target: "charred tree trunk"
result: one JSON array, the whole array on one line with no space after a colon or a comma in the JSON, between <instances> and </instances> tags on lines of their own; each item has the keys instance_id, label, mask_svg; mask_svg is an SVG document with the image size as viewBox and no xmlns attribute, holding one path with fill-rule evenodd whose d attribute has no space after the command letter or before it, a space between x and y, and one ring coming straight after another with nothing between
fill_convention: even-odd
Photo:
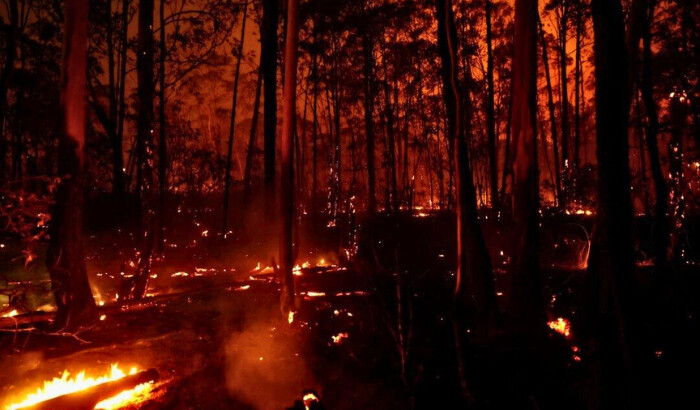
<instances>
[{"instance_id":1,"label":"charred tree trunk","mask_svg":"<svg viewBox=\"0 0 700 410\"><path fill-rule=\"evenodd\" d=\"M244 179L244 194L245 198L249 199L251 194L252 184L252 168L255 150L256 150L256 146L255 142L257 133L260 101L262 86L262 79L263 79L261 66L259 64L258 71L258 75L254 100L253 107L253 112L247 148L246 161Z\"/></svg>"},{"instance_id":2,"label":"charred tree trunk","mask_svg":"<svg viewBox=\"0 0 700 410\"><path fill-rule=\"evenodd\" d=\"M228 219L230 195L231 173L231 167L234 141L236 112L238 91L238 87L241 63L243 58L243 49L245 37L245 32L248 8L247 0L243 5L243 13L239 46L237 50L237 61L235 65L232 105L228 141L226 162L225 166L223 204L223 217L221 230L221 234L226 238L228 227Z\"/></svg>"},{"instance_id":3,"label":"charred tree trunk","mask_svg":"<svg viewBox=\"0 0 700 410\"><path fill-rule=\"evenodd\" d=\"M545 34L538 14L538 25L542 50L544 69L547 87L549 117L551 126L550 129L550 133L554 158L555 176L555 195L556 201L559 206L563 206L564 204L562 196L560 164L559 157L558 138L553 95L551 77L549 69L549 64Z\"/></svg>"},{"instance_id":4,"label":"charred tree trunk","mask_svg":"<svg viewBox=\"0 0 700 410\"><path fill-rule=\"evenodd\" d=\"M82 240L83 195L84 181L83 169L85 162L84 154L86 125L87 52L88 44L88 12L89 2L85 0L66 0L60 104L62 128L59 140L59 155L58 170L62 179L56 195L56 202L52 212L50 239L46 260L57 307L57 313L54 324L57 329L76 329L95 318L95 304L87 277Z\"/></svg>"},{"instance_id":5,"label":"charred tree trunk","mask_svg":"<svg viewBox=\"0 0 700 410\"><path fill-rule=\"evenodd\" d=\"M447 116L448 137L453 147L453 160L456 170L455 177L457 208L457 277L455 287L455 299L460 311L467 314L466 318L474 325L477 337L487 338L490 322L495 312L495 297L491 263L478 219L476 191L473 183L466 138L471 135L471 98L460 98L458 86L456 53L457 47L457 38L454 22L454 18L450 0L436 0L436 15L438 23L438 47L442 64L441 74L443 85L443 93ZM463 100L466 106L460 107Z\"/></svg>"},{"instance_id":6,"label":"charred tree trunk","mask_svg":"<svg viewBox=\"0 0 700 410\"><path fill-rule=\"evenodd\" d=\"M287 30L285 48L285 68L283 114L283 128L281 146L280 213L280 225L279 252L282 289L281 296L281 309L283 314L289 314L294 310L293 241L294 207L293 144L295 123L298 28L298 0L289 0L287 6Z\"/></svg>"},{"instance_id":7,"label":"charred tree trunk","mask_svg":"<svg viewBox=\"0 0 700 410\"><path fill-rule=\"evenodd\" d=\"M559 36L559 51L561 95L561 118L562 140L561 155L563 170L565 174L565 179L564 183L568 186L568 181L570 170L570 139L569 116L568 86L567 71L567 54L566 49L569 11L567 1L563 1L560 19ZM570 187L565 186L564 191L568 192ZM565 195L564 201L571 200ZM561 203L560 206L566 206L566 203Z\"/></svg>"},{"instance_id":8,"label":"charred tree trunk","mask_svg":"<svg viewBox=\"0 0 700 410\"><path fill-rule=\"evenodd\" d=\"M125 83L126 79L126 65L128 57L128 22L129 0L122 0L121 33L120 65L119 70L120 79L119 80L119 87L117 128L113 150L113 164L115 173L113 181L114 184L113 189L117 189L116 194L117 198L130 188L125 185L123 149L123 136L126 108L125 93L126 87Z\"/></svg>"},{"instance_id":9,"label":"charred tree trunk","mask_svg":"<svg viewBox=\"0 0 700 410\"><path fill-rule=\"evenodd\" d=\"M494 88L494 64L492 40L491 7L491 0L485 0L486 37L487 49L487 69L486 73L487 85L486 120L488 138L489 156L491 195L491 208L498 209L499 202L498 198L498 178L497 141L495 115Z\"/></svg>"},{"instance_id":10,"label":"charred tree trunk","mask_svg":"<svg viewBox=\"0 0 700 410\"><path fill-rule=\"evenodd\" d=\"M599 169L598 192L597 232L593 239L589 274L598 288L591 306L593 310L594 335L597 339L599 367L597 371L598 381L595 396L599 408L637 408L633 400L636 353L632 346L636 328L634 319L635 309L634 259L632 244L632 218L633 212L630 191L629 150L628 143L628 118L629 102L627 60L623 11L619 0L592 0L592 9L594 32L594 45L596 93L597 160Z\"/></svg>"},{"instance_id":11,"label":"charred tree trunk","mask_svg":"<svg viewBox=\"0 0 700 410\"><path fill-rule=\"evenodd\" d=\"M316 39L314 36L313 68L312 66L313 74L313 118L312 141L312 214L316 214L317 210L318 178L317 165L318 149L318 111L317 113L318 105L318 59L317 50L315 49L316 43Z\"/></svg>"},{"instance_id":12,"label":"charred tree trunk","mask_svg":"<svg viewBox=\"0 0 700 410\"><path fill-rule=\"evenodd\" d=\"M366 30L362 35L363 58L364 94L364 114L366 141L366 155L368 179L368 213L373 214L376 210L375 163L374 150L375 152L375 143L373 129L374 95L373 60L373 45L370 33Z\"/></svg>"},{"instance_id":13,"label":"charred tree trunk","mask_svg":"<svg viewBox=\"0 0 700 410\"><path fill-rule=\"evenodd\" d=\"M536 117L537 102L536 98L537 90L537 0L515 0L515 21L513 75L513 96L511 132L514 146L513 173L514 178L513 195L513 216L515 223L515 235L516 241L513 258L514 271L512 288L513 306L513 320L517 327L522 326L522 332L537 335L545 323L545 316L539 264L539 235L538 231L539 213L539 196Z\"/></svg>"},{"instance_id":14,"label":"charred tree trunk","mask_svg":"<svg viewBox=\"0 0 700 410\"><path fill-rule=\"evenodd\" d=\"M112 194L117 201L122 200L124 183L123 176L123 157L121 156L122 144L117 133L118 111L118 104L116 86L114 52L115 54L114 35L114 27L111 8L112 2L108 1L106 5L106 30L107 54L108 76L108 111L106 127L106 131L111 145L113 157L112 166Z\"/></svg>"},{"instance_id":15,"label":"charred tree trunk","mask_svg":"<svg viewBox=\"0 0 700 410\"><path fill-rule=\"evenodd\" d=\"M578 168L580 164L581 131L580 108L580 99L581 83L580 79L582 75L581 64L581 60L582 36L584 12L583 7L579 0L577 5L576 16L575 52L575 64L574 81L575 85L574 110L574 148L573 169L575 174L578 174ZM574 192L574 195L578 196L578 192Z\"/></svg>"},{"instance_id":16,"label":"charred tree trunk","mask_svg":"<svg viewBox=\"0 0 700 410\"><path fill-rule=\"evenodd\" d=\"M6 55L2 70L0 73L0 181L2 181L7 177L6 158L8 151L8 142L5 138L8 106L8 93L10 78L14 70L14 66L16 58L16 52L17 48L16 41L16 37L18 29L18 0L9 0L9 24L6 25L5 39L6 47Z\"/></svg>"},{"instance_id":17,"label":"charred tree trunk","mask_svg":"<svg viewBox=\"0 0 700 410\"><path fill-rule=\"evenodd\" d=\"M159 9L160 30L159 45L159 71L158 75L159 79L159 134L158 157L158 218L157 242L158 252L162 252L164 243L165 236L164 215L165 197L167 193L167 166L168 162L167 153L166 107L165 89L166 61L166 45L165 8L165 0L160 0Z\"/></svg>"},{"instance_id":18,"label":"charred tree trunk","mask_svg":"<svg viewBox=\"0 0 700 410\"><path fill-rule=\"evenodd\" d=\"M278 0L263 0L263 10L261 64L264 81L264 179L268 206L273 203L275 174L276 128L277 120L277 50L278 4Z\"/></svg>"},{"instance_id":19,"label":"charred tree trunk","mask_svg":"<svg viewBox=\"0 0 700 410\"><path fill-rule=\"evenodd\" d=\"M661 167L658 143L658 135L659 125L657 105L653 97L653 83L651 37L651 23L653 19L655 4L654 0L650 0L642 34L643 47L642 56L642 73L640 88L646 111L647 118L646 129L646 145L649 152L651 174L654 182L655 194L654 218L655 224L654 234L652 240L656 273L657 277L665 274L670 231L670 222L668 218L668 204L669 190Z\"/></svg>"},{"instance_id":20,"label":"charred tree trunk","mask_svg":"<svg viewBox=\"0 0 700 410\"><path fill-rule=\"evenodd\" d=\"M137 127L137 157L139 196L138 228L139 250L137 257L137 268L133 277L123 282L119 296L123 300L144 298L147 289L150 273L154 243L154 235L157 222L155 212L155 193L153 169L153 145L154 111L153 107L154 79L153 61L154 43L153 33L154 5L153 0L140 0L138 18L138 49L137 64L139 113Z\"/></svg>"}]
</instances>

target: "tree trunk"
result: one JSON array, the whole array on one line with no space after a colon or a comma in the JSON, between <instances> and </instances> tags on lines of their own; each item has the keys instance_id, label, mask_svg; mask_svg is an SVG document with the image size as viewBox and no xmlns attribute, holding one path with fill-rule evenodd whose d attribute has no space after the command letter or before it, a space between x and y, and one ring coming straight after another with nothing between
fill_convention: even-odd
<instances>
[{"instance_id":1,"label":"tree trunk","mask_svg":"<svg viewBox=\"0 0 700 410\"><path fill-rule=\"evenodd\" d=\"M261 65L258 66L258 75L254 100L251 124L247 149L245 170L244 179L244 194L245 198L249 199L251 194L252 184L252 165L256 146L255 142L257 133L260 101L262 85L262 78L263 78Z\"/></svg>"},{"instance_id":2,"label":"tree trunk","mask_svg":"<svg viewBox=\"0 0 700 410\"><path fill-rule=\"evenodd\" d=\"M167 150L166 113L165 84L166 45L165 8L165 0L160 0L159 10L160 30L159 46L160 50L159 57L159 134L158 157L158 221L157 226L158 228L156 241L157 241L158 252L162 252L164 243L165 235L164 216L165 198L167 191L167 163L168 165Z\"/></svg>"},{"instance_id":3,"label":"tree trunk","mask_svg":"<svg viewBox=\"0 0 700 410\"><path fill-rule=\"evenodd\" d=\"M561 178L557 129L553 96L551 77L549 69L549 63L547 49L547 45L541 21L538 14L538 25L542 50L544 69L547 86L548 102L549 116L551 127L551 136L555 170L555 198L558 206L563 206L564 202L562 197Z\"/></svg>"},{"instance_id":4,"label":"tree trunk","mask_svg":"<svg viewBox=\"0 0 700 410\"><path fill-rule=\"evenodd\" d=\"M295 125L297 58L298 28L298 0L289 0L287 7L287 31L285 47L285 68L283 114L283 128L281 146L280 213L280 235L279 240L280 280L282 284L281 301L281 312L286 315L295 309L294 305L293 246L294 203L293 152L293 141Z\"/></svg>"},{"instance_id":5,"label":"tree trunk","mask_svg":"<svg viewBox=\"0 0 700 410\"><path fill-rule=\"evenodd\" d=\"M6 55L2 70L0 73L0 181L2 181L7 177L6 158L8 151L8 142L5 138L6 131L5 127L7 120L6 118L8 109L8 99L7 95L9 87L9 80L14 70L14 66L16 57L16 36L18 28L18 0L9 0L9 23L6 27L5 39L6 45Z\"/></svg>"},{"instance_id":6,"label":"tree trunk","mask_svg":"<svg viewBox=\"0 0 700 410\"><path fill-rule=\"evenodd\" d=\"M497 141L495 117L494 87L494 78L493 74L494 66L492 39L491 8L491 0L485 0L486 37L487 49L487 73L486 71L487 87L486 118L488 139L489 153L491 205L492 209L498 209L499 205L498 194L498 178Z\"/></svg>"},{"instance_id":7,"label":"tree trunk","mask_svg":"<svg viewBox=\"0 0 700 410\"><path fill-rule=\"evenodd\" d=\"M229 198L230 194L231 172L231 167L234 141L236 112L238 88L240 70L241 62L243 58L243 50L248 7L248 3L246 1L243 6L243 18L241 28L240 42L237 51L237 60L234 75L234 81L231 114L225 170L223 204L223 217L221 230L221 234L226 237L228 229Z\"/></svg>"},{"instance_id":8,"label":"tree trunk","mask_svg":"<svg viewBox=\"0 0 700 410\"><path fill-rule=\"evenodd\" d=\"M633 212L630 191L628 132L629 93L627 75L627 55L622 7L619 0L592 0L596 92L597 159L599 168L598 191L597 231L593 239L589 274L598 288L591 306L595 315L593 319L595 336L597 341L599 366L598 372L599 384L594 392L599 408L638 408L632 400L636 375L634 363L637 355L631 347L635 336L634 265L632 230L632 218Z\"/></svg>"},{"instance_id":9,"label":"tree trunk","mask_svg":"<svg viewBox=\"0 0 700 410\"><path fill-rule=\"evenodd\" d=\"M583 7L579 0L579 4L577 5L576 16L575 54L575 71L574 75L575 89L574 114L574 148L573 169L576 177L578 173L578 168L580 165L580 150L581 140L580 117L580 97L581 83L580 79L582 75L581 64L581 39L583 27L583 16L584 12ZM579 194L575 191L573 195L577 196Z\"/></svg>"},{"instance_id":10,"label":"tree trunk","mask_svg":"<svg viewBox=\"0 0 700 410\"><path fill-rule=\"evenodd\" d=\"M123 138L126 109L125 93L126 87L126 65L128 57L128 22L129 0L122 0L123 4L121 19L121 27L122 31L121 36L120 62L119 73L120 77L119 82L119 95L118 99L119 103L118 110L117 129L114 142L113 151L113 171L117 173L113 177L114 184L113 189L117 188L117 195L122 195L125 190L128 191L129 187L125 186L124 160L123 157Z\"/></svg>"},{"instance_id":11,"label":"tree trunk","mask_svg":"<svg viewBox=\"0 0 700 410\"><path fill-rule=\"evenodd\" d=\"M642 73L640 88L646 111L647 118L646 129L646 145L649 152L651 174L654 181L655 195L654 219L655 225L652 241L656 273L657 278L665 274L669 242L670 226L668 215L668 202L669 190L661 167L658 143L658 134L659 124L657 107L653 97L653 83L651 37L651 23L653 19L655 4L655 0L650 0L642 34L643 45L642 58Z\"/></svg>"},{"instance_id":12,"label":"tree trunk","mask_svg":"<svg viewBox=\"0 0 700 410\"><path fill-rule=\"evenodd\" d=\"M264 178L267 195L268 205L272 204L274 193L276 136L277 112L277 38L278 16L278 0L263 0L263 16L261 62L264 81Z\"/></svg>"},{"instance_id":13,"label":"tree trunk","mask_svg":"<svg viewBox=\"0 0 700 410\"><path fill-rule=\"evenodd\" d=\"M515 0L515 21L513 75L513 98L511 131L514 149L513 170L514 183L513 190L513 216L515 224L514 228L516 241L513 257L514 272L512 285L513 311L513 323L525 333L530 333L536 336L546 323L539 265L539 195L536 122L537 96L537 19L538 13L536 0Z\"/></svg>"},{"instance_id":14,"label":"tree trunk","mask_svg":"<svg viewBox=\"0 0 700 410\"><path fill-rule=\"evenodd\" d=\"M455 301L474 327L476 337L485 339L488 335L490 322L495 312L495 297L491 264L480 225L478 221L476 192L473 183L466 138L472 134L470 119L471 105L470 98L460 98L457 77L457 64L456 60L457 40L453 13L450 0L436 0L436 15L438 22L438 47L442 64L443 97L445 101L448 137L453 147L453 160L456 170L455 177L457 210L457 271L455 287ZM461 107L462 100L467 106Z\"/></svg>"},{"instance_id":15,"label":"tree trunk","mask_svg":"<svg viewBox=\"0 0 700 410\"><path fill-rule=\"evenodd\" d=\"M569 161L570 157L570 133L568 117L569 106L568 97L567 60L566 44L567 40L568 20L568 4L565 0L562 4L562 13L560 18L559 37L559 51L561 95L561 118L562 140L561 155L563 170L566 176L564 184L568 184L568 180L570 165ZM565 185L564 190L568 193L569 187ZM571 199L567 197L563 200L568 201ZM566 203L561 203L560 206L566 206Z\"/></svg>"},{"instance_id":16,"label":"tree trunk","mask_svg":"<svg viewBox=\"0 0 700 410\"><path fill-rule=\"evenodd\" d=\"M374 214L376 210L375 164L375 159L374 155L375 147L375 143L373 130L374 92L373 61L374 61L372 40L369 31L365 30L362 35L363 58L364 94L364 114L366 141L366 155L368 179L368 214Z\"/></svg>"},{"instance_id":17,"label":"tree trunk","mask_svg":"<svg viewBox=\"0 0 700 410\"><path fill-rule=\"evenodd\" d=\"M138 216L139 243L138 263L136 272L130 280L125 280L119 295L121 300L140 299L144 297L147 289L150 273L154 243L154 234L157 222L155 212L155 193L153 169L153 142L154 112L153 108L154 78L153 62L154 52L153 26L154 8L153 0L140 0L138 18L138 49L137 64L139 113L137 127L137 162L139 194L139 211Z\"/></svg>"},{"instance_id":18,"label":"tree trunk","mask_svg":"<svg viewBox=\"0 0 700 410\"><path fill-rule=\"evenodd\" d=\"M85 159L86 106L88 29L88 12L89 2L85 0L66 0L60 107L61 111L62 131L59 138L59 155L58 170L62 179L56 195L56 200L52 213L50 240L46 260L58 311L54 323L55 328L74 330L95 318L95 304L87 277L82 240L83 195L84 181L83 170Z\"/></svg>"}]
</instances>

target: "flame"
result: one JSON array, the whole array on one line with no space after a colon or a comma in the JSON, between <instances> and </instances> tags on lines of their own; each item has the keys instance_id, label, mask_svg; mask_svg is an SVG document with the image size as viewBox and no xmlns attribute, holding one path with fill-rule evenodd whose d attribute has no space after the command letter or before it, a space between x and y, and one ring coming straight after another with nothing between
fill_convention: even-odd
<instances>
[{"instance_id":1,"label":"flame","mask_svg":"<svg viewBox=\"0 0 700 410\"><path fill-rule=\"evenodd\" d=\"M294 319L294 312L290 310L288 314L288 323L291 324L293 323Z\"/></svg>"},{"instance_id":2,"label":"flame","mask_svg":"<svg viewBox=\"0 0 700 410\"><path fill-rule=\"evenodd\" d=\"M148 397L152 387L152 382L142 383L131 389L123 391L115 396L102 401L95 405L94 410L106 410L119 409L125 407L130 404L138 403L146 400Z\"/></svg>"},{"instance_id":3,"label":"flame","mask_svg":"<svg viewBox=\"0 0 700 410\"><path fill-rule=\"evenodd\" d=\"M17 310L15 309L13 309L13 310L9 312L2 315L2 317L13 317L19 314Z\"/></svg>"},{"instance_id":4,"label":"flame","mask_svg":"<svg viewBox=\"0 0 700 410\"><path fill-rule=\"evenodd\" d=\"M65 369L60 378L56 377L49 381L44 381L43 388L37 388L35 393L29 393L22 402L12 404L6 408L12 410L30 407L42 402L61 396L88 389L101 384L118 380L127 376L126 372L119 368L118 364L112 364L110 372L105 375L97 377L86 377L84 370L80 372L74 377L70 377L70 373ZM111 398L105 400L97 404L95 409L112 409L123 407L127 404L142 401L143 399L150 390L151 383L145 383L132 389L126 390ZM128 374L132 375L137 373L137 367L132 367Z\"/></svg>"},{"instance_id":5,"label":"flame","mask_svg":"<svg viewBox=\"0 0 700 410\"><path fill-rule=\"evenodd\" d=\"M336 335L332 336L331 337L333 341L333 343L338 344L340 344L341 343L343 339L348 338L348 333L342 332Z\"/></svg>"},{"instance_id":6,"label":"flame","mask_svg":"<svg viewBox=\"0 0 700 410\"><path fill-rule=\"evenodd\" d=\"M304 404L306 410L308 410L311 403L314 402L318 403L319 401L318 397L313 393L308 393L304 395L302 400Z\"/></svg>"},{"instance_id":7,"label":"flame","mask_svg":"<svg viewBox=\"0 0 700 410\"><path fill-rule=\"evenodd\" d=\"M570 322L566 319L560 317L555 320L557 321L550 321L547 323L550 328L565 337L569 337L571 335Z\"/></svg>"}]
</instances>

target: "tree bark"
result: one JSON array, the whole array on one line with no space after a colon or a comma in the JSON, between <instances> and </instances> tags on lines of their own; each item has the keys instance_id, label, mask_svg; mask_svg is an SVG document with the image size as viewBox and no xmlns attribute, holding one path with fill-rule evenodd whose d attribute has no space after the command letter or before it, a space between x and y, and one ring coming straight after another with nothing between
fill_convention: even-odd
<instances>
[{"instance_id":1,"label":"tree bark","mask_svg":"<svg viewBox=\"0 0 700 410\"><path fill-rule=\"evenodd\" d=\"M289 0L287 7L287 30L285 48L285 68L283 114L283 128L281 146L280 213L280 225L279 252L282 289L281 296L281 312L286 315L295 309L294 305L293 248L294 200L293 155L293 143L295 124L296 102L297 48L298 38L298 0Z\"/></svg>"},{"instance_id":2,"label":"tree bark","mask_svg":"<svg viewBox=\"0 0 700 410\"><path fill-rule=\"evenodd\" d=\"M570 166L569 160L570 146L569 110L568 91L567 66L567 54L566 50L569 10L567 1L562 1L562 10L560 18L559 37L559 51L561 95L561 120L562 138L561 157L563 170L566 176L565 184L568 184L568 178ZM568 186L563 189L568 192L569 188ZM571 199L567 197L563 200L568 201ZM560 206L566 206L566 203L561 203Z\"/></svg>"},{"instance_id":3,"label":"tree bark","mask_svg":"<svg viewBox=\"0 0 700 410\"><path fill-rule=\"evenodd\" d=\"M627 55L622 7L619 0L593 0L591 4L594 30L594 47L596 90L597 161L599 170L598 189L597 231L593 238L589 273L597 287L592 303L594 332L599 350L597 354L599 362L598 377L599 383L594 394L600 408L637 408L633 400L636 373L635 369L636 353L631 342L634 340L636 327L634 318L635 306L634 264L632 232L632 219L633 211L630 193L629 151L627 134L629 103Z\"/></svg>"},{"instance_id":4,"label":"tree bark","mask_svg":"<svg viewBox=\"0 0 700 410\"><path fill-rule=\"evenodd\" d=\"M126 65L128 57L128 15L130 0L122 0L121 33L120 65L119 70L120 79L119 80L119 87L117 129L114 142L113 151L113 163L115 174L113 178L113 189L117 188L117 195L121 195L124 191L128 191L129 187L125 185L124 161L123 156L123 136L126 111L125 91L126 89Z\"/></svg>"},{"instance_id":5,"label":"tree bark","mask_svg":"<svg viewBox=\"0 0 700 410\"><path fill-rule=\"evenodd\" d=\"M513 257L514 268L512 289L513 305L513 323L525 333L537 335L545 324L545 317L539 261L539 188L537 152L537 130L536 126L537 94L537 19L538 13L536 0L515 0L515 21L513 75L513 98L511 131L514 149L513 170L514 181L513 192L513 216L515 224L514 228L516 241Z\"/></svg>"},{"instance_id":6,"label":"tree bark","mask_svg":"<svg viewBox=\"0 0 700 410\"><path fill-rule=\"evenodd\" d=\"M88 38L88 12L89 2L85 0L66 0L60 102L62 129L59 139L59 153L58 170L62 180L57 191L55 204L53 208L49 244L46 261L51 280L57 308L57 312L54 324L55 328L73 330L95 319L95 304L87 277L82 240L83 202L86 119L87 56Z\"/></svg>"},{"instance_id":7,"label":"tree bark","mask_svg":"<svg viewBox=\"0 0 700 410\"><path fill-rule=\"evenodd\" d=\"M228 219L230 194L231 172L231 167L234 141L236 112L240 68L243 57L243 50L248 8L247 0L242 7L244 7L239 46L237 50L237 60L235 68L231 115L229 131L227 153L225 169L223 207L223 215L221 233L225 238L228 230Z\"/></svg>"},{"instance_id":8,"label":"tree bark","mask_svg":"<svg viewBox=\"0 0 700 410\"><path fill-rule=\"evenodd\" d=\"M163 251L165 235L164 217L165 199L168 185L167 180L167 167L168 161L167 150L166 107L165 89L166 61L166 43L165 8L165 0L160 0L159 9L160 31L159 46L160 50L159 57L159 120L158 170L158 228L156 241L159 253Z\"/></svg>"}]
</instances>

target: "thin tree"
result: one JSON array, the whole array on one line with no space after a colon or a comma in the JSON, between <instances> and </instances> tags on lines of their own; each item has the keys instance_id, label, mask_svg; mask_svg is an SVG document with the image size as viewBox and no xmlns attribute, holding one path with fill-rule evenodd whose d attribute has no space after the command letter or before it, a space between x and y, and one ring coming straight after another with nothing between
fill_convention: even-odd
<instances>
[{"instance_id":1,"label":"thin tree","mask_svg":"<svg viewBox=\"0 0 700 410\"><path fill-rule=\"evenodd\" d=\"M515 0L515 22L513 72L513 95L511 131L514 149L513 168L513 216L515 224L514 233L516 240L513 258L514 269L512 290L513 306L513 320L518 326L522 325L525 332L532 332L536 335L545 323L544 306L541 291L541 280L539 270L539 240L538 235L539 213L539 197L536 118L537 102L536 98L537 90L537 0Z\"/></svg>"},{"instance_id":2,"label":"thin tree","mask_svg":"<svg viewBox=\"0 0 700 410\"><path fill-rule=\"evenodd\" d=\"M85 162L86 105L88 28L88 12L89 2L85 0L66 0L64 38L62 62L60 105L62 131L59 138L58 172L62 178L56 194L56 201L53 209L49 244L46 261L57 306L57 313L54 326L59 329L75 329L95 318L95 304L88 281L84 257L82 234L84 177L83 170Z\"/></svg>"},{"instance_id":3,"label":"thin tree","mask_svg":"<svg viewBox=\"0 0 700 410\"><path fill-rule=\"evenodd\" d=\"M498 171L497 142L495 112L494 91L494 65L492 31L492 4L491 0L485 0L486 39L487 47L487 67L486 71L487 87L486 116L489 156L491 207L497 210L499 205L498 194Z\"/></svg>"},{"instance_id":4,"label":"thin tree","mask_svg":"<svg viewBox=\"0 0 700 410\"><path fill-rule=\"evenodd\" d=\"M18 0L9 0L8 4L9 18L9 24L5 24L5 39L6 53L2 69L0 72L0 182L6 177L6 157L8 149L8 142L5 138L5 127L8 108L8 93L10 78L14 70L14 66L17 52L16 38L19 24L18 19Z\"/></svg>"},{"instance_id":5,"label":"thin tree","mask_svg":"<svg viewBox=\"0 0 700 410\"><path fill-rule=\"evenodd\" d=\"M165 79L166 73L166 37L165 14L165 4L166 0L160 0L159 9L160 37L159 35L159 65L158 69L159 87L159 116L158 167L158 228L156 241L158 245L158 251L162 252L164 243L165 235L164 216L165 198L167 191L167 167L168 161L167 148L166 115L166 102L165 93L166 83Z\"/></svg>"},{"instance_id":6,"label":"thin tree","mask_svg":"<svg viewBox=\"0 0 700 410\"><path fill-rule=\"evenodd\" d=\"M546 40L544 30L542 26L541 20L538 13L538 29L540 35L540 39L546 83L548 99L548 104L550 124L550 134L552 143L552 147L554 159L555 177L555 196L559 207L564 205L562 196L561 179L558 142L558 137L552 86Z\"/></svg>"},{"instance_id":7,"label":"thin tree","mask_svg":"<svg viewBox=\"0 0 700 410\"><path fill-rule=\"evenodd\" d=\"M243 15L242 19L240 41L237 50L237 59L234 74L234 79L232 103L228 141L227 153L225 169L224 188L222 225L221 230L222 235L226 236L228 228L228 215L230 195L229 191L231 182L231 167L234 141L236 112L240 69L241 63L243 59L243 50L248 8L247 0L243 5Z\"/></svg>"},{"instance_id":8,"label":"thin tree","mask_svg":"<svg viewBox=\"0 0 700 410\"><path fill-rule=\"evenodd\" d=\"M262 88L262 70L259 62L259 65L257 71L257 77L254 101L253 106L253 113L251 121L251 126L249 134L249 138L247 148L245 168L244 179L244 196L247 200L250 198L252 189L252 168L254 156L256 148L256 143L255 143L257 134L260 100Z\"/></svg>"},{"instance_id":9,"label":"thin tree","mask_svg":"<svg viewBox=\"0 0 700 410\"><path fill-rule=\"evenodd\" d=\"M298 31L298 0L289 0L287 6L287 30L285 48L285 70L283 108L283 125L281 147L280 206L280 226L279 247L280 269L282 287L281 298L281 308L284 315L294 310L294 306L293 245L294 199L293 152L293 144L295 124L296 102L296 90Z\"/></svg>"},{"instance_id":10,"label":"thin tree","mask_svg":"<svg viewBox=\"0 0 700 410\"><path fill-rule=\"evenodd\" d=\"M277 112L277 38L278 16L278 0L263 0L263 9L261 65L263 71L264 93L264 180L268 199L267 203L272 205L272 199L275 175L275 160Z\"/></svg>"},{"instance_id":11,"label":"thin tree","mask_svg":"<svg viewBox=\"0 0 700 410\"><path fill-rule=\"evenodd\" d=\"M363 28L362 37L363 67L364 105L364 113L366 144L366 156L368 179L368 213L373 214L376 210L376 202L375 151L375 143L373 127L374 97L375 92L374 88L374 65L373 44L371 34L367 28Z\"/></svg>"},{"instance_id":12,"label":"thin tree","mask_svg":"<svg viewBox=\"0 0 700 410\"><path fill-rule=\"evenodd\" d=\"M137 256L137 268L134 276L123 282L119 295L121 300L140 299L144 297L147 289L150 274L154 244L154 234L157 222L154 208L156 204L153 169L153 156L154 112L153 105L154 83L153 57L154 47L153 28L154 10L153 0L139 0L137 69L138 83L137 91L138 97L137 148L137 180L139 204L138 225L139 250Z\"/></svg>"}]
</instances>

